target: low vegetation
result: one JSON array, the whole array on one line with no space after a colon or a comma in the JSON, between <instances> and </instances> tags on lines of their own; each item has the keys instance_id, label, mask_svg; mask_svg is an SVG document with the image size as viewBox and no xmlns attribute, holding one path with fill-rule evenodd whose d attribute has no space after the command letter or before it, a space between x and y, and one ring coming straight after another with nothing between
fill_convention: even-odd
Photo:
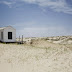
<instances>
[{"instance_id":1,"label":"low vegetation","mask_svg":"<svg viewBox=\"0 0 72 72\"><path fill-rule=\"evenodd\" d=\"M53 37L39 38L29 38L29 41L27 37L26 39L24 38L25 43L23 44L6 44L0 43L0 72L72 72L72 44L67 42L70 41L68 40L71 40L71 36L69 37L67 37L63 36L63 38L59 37L55 37L57 38ZM65 40L62 42L66 42L67 43L63 43L63 45L61 41L61 43L54 43L54 41L59 41L61 40ZM50 40L53 42L48 41ZM57 40L55 39L58 38Z\"/></svg>"}]
</instances>

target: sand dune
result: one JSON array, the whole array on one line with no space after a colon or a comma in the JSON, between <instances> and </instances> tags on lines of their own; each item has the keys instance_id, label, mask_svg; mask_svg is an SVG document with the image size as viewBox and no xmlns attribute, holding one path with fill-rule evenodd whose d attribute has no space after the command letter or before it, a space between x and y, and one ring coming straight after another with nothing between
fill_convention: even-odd
<instances>
[{"instance_id":1,"label":"sand dune","mask_svg":"<svg viewBox=\"0 0 72 72\"><path fill-rule=\"evenodd\" d=\"M25 44L21 45L17 44L4 44L0 43L0 72L72 72L72 45L70 44L65 44L67 45L63 44L60 44L49 42L46 40L41 38L41 39L32 40L32 44Z\"/></svg>"}]
</instances>

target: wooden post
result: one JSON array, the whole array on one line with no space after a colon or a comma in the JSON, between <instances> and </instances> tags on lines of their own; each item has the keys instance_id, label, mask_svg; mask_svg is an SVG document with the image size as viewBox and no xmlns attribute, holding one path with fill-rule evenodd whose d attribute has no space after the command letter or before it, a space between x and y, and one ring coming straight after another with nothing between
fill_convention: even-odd
<instances>
[{"instance_id":1,"label":"wooden post","mask_svg":"<svg viewBox=\"0 0 72 72\"><path fill-rule=\"evenodd\" d=\"M19 44L20 42L20 35L19 37Z\"/></svg>"},{"instance_id":2,"label":"wooden post","mask_svg":"<svg viewBox=\"0 0 72 72\"><path fill-rule=\"evenodd\" d=\"M22 45L23 43L23 34L22 36Z\"/></svg>"}]
</instances>

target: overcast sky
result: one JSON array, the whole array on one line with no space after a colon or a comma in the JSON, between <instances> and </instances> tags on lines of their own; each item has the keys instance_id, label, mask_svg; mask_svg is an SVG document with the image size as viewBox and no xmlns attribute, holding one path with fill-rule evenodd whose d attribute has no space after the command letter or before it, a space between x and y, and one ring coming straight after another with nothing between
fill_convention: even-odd
<instances>
[{"instance_id":1,"label":"overcast sky","mask_svg":"<svg viewBox=\"0 0 72 72\"><path fill-rule=\"evenodd\" d=\"M23 37L39 37L52 36L67 35L72 35L72 0L0 0L0 27L2 27L9 26L9 25L14 27L15 29L16 27L17 34L17 38L20 34L20 36L23 35L25 36Z\"/></svg>"}]
</instances>

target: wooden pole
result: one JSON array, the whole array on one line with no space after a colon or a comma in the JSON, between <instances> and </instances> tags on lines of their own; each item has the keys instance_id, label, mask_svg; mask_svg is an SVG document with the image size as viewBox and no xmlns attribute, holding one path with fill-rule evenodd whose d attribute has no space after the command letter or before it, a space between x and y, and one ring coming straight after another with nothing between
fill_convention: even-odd
<instances>
[{"instance_id":1,"label":"wooden pole","mask_svg":"<svg viewBox=\"0 0 72 72\"><path fill-rule=\"evenodd\" d=\"M23 34L22 36L22 45L23 43Z\"/></svg>"},{"instance_id":2,"label":"wooden pole","mask_svg":"<svg viewBox=\"0 0 72 72\"><path fill-rule=\"evenodd\" d=\"M20 41L20 35L19 37L19 43Z\"/></svg>"}]
</instances>

